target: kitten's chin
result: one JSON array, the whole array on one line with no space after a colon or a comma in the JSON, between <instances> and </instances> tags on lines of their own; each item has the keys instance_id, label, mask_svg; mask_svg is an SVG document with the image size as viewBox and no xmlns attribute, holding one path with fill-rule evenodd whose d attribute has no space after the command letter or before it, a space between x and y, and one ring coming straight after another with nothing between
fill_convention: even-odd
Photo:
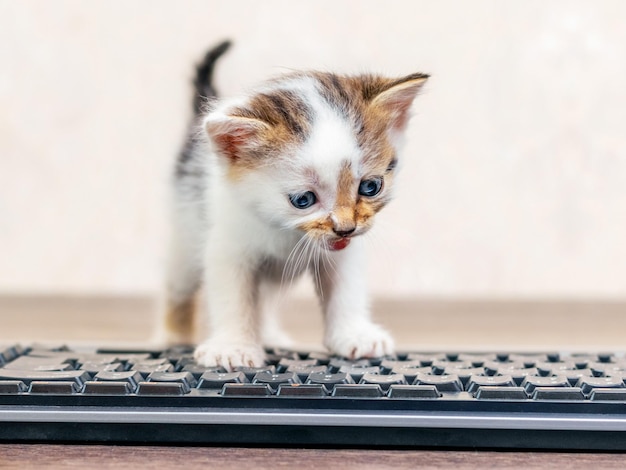
<instances>
[{"instance_id":1,"label":"kitten's chin","mask_svg":"<svg viewBox=\"0 0 626 470\"><path fill-rule=\"evenodd\" d=\"M328 249L332 251L337 251L342 250L348 246L351 240L350 238L340 238L340 239L329 241L327 244Z\"/></svg>"}]
</instances>

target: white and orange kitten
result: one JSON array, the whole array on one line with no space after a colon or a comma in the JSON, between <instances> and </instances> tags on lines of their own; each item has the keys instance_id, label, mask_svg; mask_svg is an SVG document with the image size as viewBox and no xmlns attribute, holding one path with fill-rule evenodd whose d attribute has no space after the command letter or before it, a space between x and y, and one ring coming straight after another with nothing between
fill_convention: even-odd
<instances>
[{"instance_id":1,"label":"white and orange kitten","mask_svg":"<svg viewBox=\"0 0 626 470\"><path fill-rule=\"evenodd\" d=\"M195 349L195 360L206 366L220 365L226 368L263 365L265 355L263 346L286 346L288 339L279 327L270 302L285 281L307 272L312 273L323 311L325 326L324 343L331 353L351 358L382 356L394 352L392 336L370 319L362 235L372 227L376 213L390 201L401 144L414 98L427 79L427 74L413 74L398 79L369 75L346 76L320 72L291 73L265 83L247 95L233 99L209 101L208 110L202 113L202 100L216 96L211 84L214 61L229 47L227 42L210 51L197 71L196 124L189 137L176 166L173 234L171 242L164 332L169 343L193 342L195 298L200 287L204 286L204 300L200 310L209 316L210 336Z\"/></svg>"}]
</instances>

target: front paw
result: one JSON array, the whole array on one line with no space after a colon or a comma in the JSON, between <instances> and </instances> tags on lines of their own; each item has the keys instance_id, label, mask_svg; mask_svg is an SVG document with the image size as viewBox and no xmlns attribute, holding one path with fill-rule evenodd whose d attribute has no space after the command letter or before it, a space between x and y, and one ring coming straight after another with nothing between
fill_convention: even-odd
<instances>
[{"instance_id":1,"label":"front paw","mask_svg":"<svg viewBox=\"0 0 626 470\"><path fill-rule=\"evenodd\" d=\"M331 353L354 360L359 358L378 357L392 355L394 351L394 341L388 332L378 325L371 323L367 323L359 326L350 326L342 328L336 328L335 331L328 332L325 344Z\"/></svg>"},{"instance_id":2,"label":"front paw","mask_svg":"<svg viewBox=\"0 0 626 470\"><path fill-rule=\"evenodd\" d=\"M221 366L228 370L232 370L236 367L242 366L249 367L260 367L264 365L265 358L265 354L262 348L258 344L251 343L217 340L213 339L200 344L196 349L194 353L194 358L199 364L207 367L214 366Z\"/></svg>"}]
</instances>

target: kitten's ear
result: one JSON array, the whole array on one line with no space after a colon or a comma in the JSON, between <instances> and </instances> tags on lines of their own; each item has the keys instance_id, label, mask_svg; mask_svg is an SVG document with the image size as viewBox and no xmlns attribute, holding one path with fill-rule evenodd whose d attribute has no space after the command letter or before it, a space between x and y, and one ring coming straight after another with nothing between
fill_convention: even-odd
<instances>
[{"instance_id":1,"label":"kitten's ear","mask_svg":"<svg viewBox=\"0 0 626 470\"><path fill-rule=\"evenodd\" d=\"M225 157L232 163L233 163L245 156L247 150L251 149L260 143L263 132L270 128L268 124L256 119L237 116L231 116L225 115L213 116L209 115L205 120L204 125L205 129L215 146L219 154Z\"/></svg>"},{"instance_id":2,"label":"kitten's ear","mask_svg":"<svg viewBox=\"0 0 626 470\"><path fill-rule=\"evenodd\" d=\"M390 128L395 131L403 131L405 128L410 116L410 109L413 101L419 91L429 77L427 74L416 73L396 80L391 80L383 90L371 100L371 105L382 109L390 115Z\"/></svg>"}]
</instances>

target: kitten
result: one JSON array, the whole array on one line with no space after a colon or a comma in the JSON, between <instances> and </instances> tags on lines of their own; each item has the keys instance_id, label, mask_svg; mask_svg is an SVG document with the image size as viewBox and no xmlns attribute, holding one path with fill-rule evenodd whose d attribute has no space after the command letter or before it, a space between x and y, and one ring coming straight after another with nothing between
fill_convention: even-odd
<instances>
[{"instance_id":1,"label":"kitten","mask_svg":"<svg viewBox=\"0 0 626 470\"><path fill-rule=\"evenodd\" d=\"M393 340L385 330L371 321L366 289L363 235L371 228L375 216L391 199L399 151L413 100L429 76L419 73L397 79L370 75L346 76L320 72L293 72L267 82L246 97L217 101L211 80L214 64L230 45L225 42L209 52L197 71L195 109L200 132L192 131L176 165L173 237L171 242L168 289L168 305L164 321L169 342L192 342L196 291L204 284L206 309L210 322L210 337L196 348L195 359L205 366L221 365L228 369L238 366L262 366L265 346L284 346L287 340L271 311L272 299L283 284L308 271L314 279L325 320L324 344L332 353L350 358L383 356L393 352ZM201 113L201 101L211 99L207 113Z\"/></svg>"}]
</instances>

